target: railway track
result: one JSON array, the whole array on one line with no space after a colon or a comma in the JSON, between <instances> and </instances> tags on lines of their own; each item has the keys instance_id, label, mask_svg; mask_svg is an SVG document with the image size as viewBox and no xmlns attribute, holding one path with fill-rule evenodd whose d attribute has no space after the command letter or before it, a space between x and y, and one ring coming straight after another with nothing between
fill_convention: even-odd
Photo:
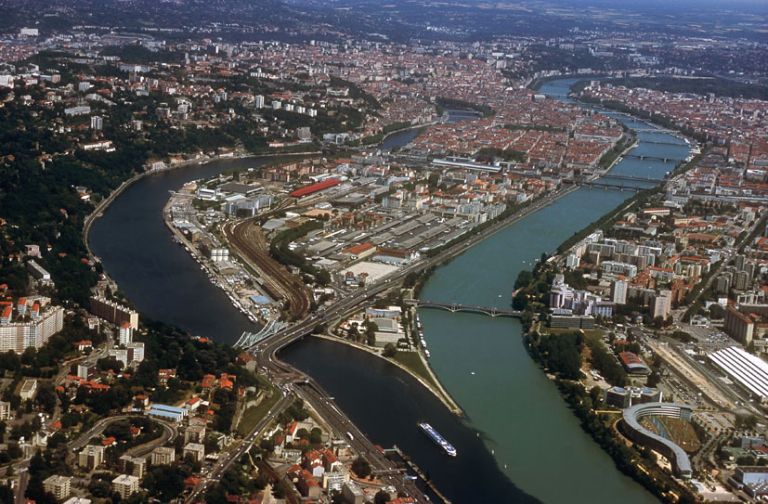
<instances>
[{"instance_id":1,"label":"railway track","mask_svg":"<svg viewBox=\"0 0 768 504\"><path fill-rule=\"evenodd\" d=\"M310 307L310 292L300 277L290 272L270 255L268 242L254 218L239 222L225 224L222 229L228 241L233 247L236 253L262 277L265 288L271 296L281 298L285 301L287 311L293 320L301 319L308 314Z\"/></svg>"}]
</instances>

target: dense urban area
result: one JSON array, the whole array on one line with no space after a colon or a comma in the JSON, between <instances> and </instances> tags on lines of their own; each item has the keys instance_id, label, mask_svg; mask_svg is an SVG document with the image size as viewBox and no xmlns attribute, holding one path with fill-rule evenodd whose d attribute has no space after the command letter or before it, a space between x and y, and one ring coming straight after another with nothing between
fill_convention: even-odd
<instances>
[{"instance_id":1,"label":"dense urban area","mask_svg":"<svg viewBox=\"0 0 768 504\"><path fill-rule=\"evenodd\" d=\"M752 502L768 499L768 45L765 39L766 13L757 7L727 10L712 24L713 4L683 14L678 24L652 12L528 2L490 5L342 2L154 2L5 0L0 25L0 503L388 503L457 502L412 455L397 445L385 447L350 420L316 379L280 359L280 350L309 335L367 353L406 372L459 418L466 413L433 367L422 317L433 310L520 320L526 349L592 439L621 471L663 502ZM185 183L169 192L161 215L168 235L254 328L219 340L144 316L89 247L89 232L116 199L144 178L236 159L236 167ZM420 294L434 271L482 241L580 190L628 195L619 206L526 266L495 306L426 299ZM416 426L447 461L464 455L425 418ZM542 91L547 82L569 78L569 97L553 97ZM654 163L663 171L613 172L623 162ZM501 496L473 502L509 502Z\"/></svg>"}]
</instances>

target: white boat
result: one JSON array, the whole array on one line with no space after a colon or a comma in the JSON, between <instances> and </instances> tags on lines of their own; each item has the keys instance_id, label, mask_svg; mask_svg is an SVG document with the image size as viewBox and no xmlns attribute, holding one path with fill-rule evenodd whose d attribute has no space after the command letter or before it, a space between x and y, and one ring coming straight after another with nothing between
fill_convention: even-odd
<instances>
[{"instance_id":1,"label":"white boat","mask_svg":"<svg viewBox=\"0 0 768 504\"><path fill-rule=\"evenodd\" d=\"M449 455L453 457L457 455L456 449L444 438L428 423L423 422L418 424L421 429L437 444Z\"/></svg>"}]
</instances>

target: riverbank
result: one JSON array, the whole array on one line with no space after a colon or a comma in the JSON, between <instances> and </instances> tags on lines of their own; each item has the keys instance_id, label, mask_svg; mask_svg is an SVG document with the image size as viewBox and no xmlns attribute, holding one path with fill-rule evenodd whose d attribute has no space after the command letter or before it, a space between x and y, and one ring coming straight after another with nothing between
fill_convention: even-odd
<instances>
[{"instance_id":1,"label":"riverbank","mask_svg":"<svg viewBox=\"0 0 768 504\"><path fill-rule=\"evenodd\" d=\"M397 360L388 358L371 348L361 344L345 339L330 335L317 333L313 333L311 336L351 347L377 357L395 366L412 377L416 380L439 400L452 413L458 416L463 416L464 412L458 404L445 389L427 362L423 362L423 357L417 350L409 353L415 353L419 356L429 377L429 381L415 371Z\"/></svg>"},{"instance_id":2,"label":"riverbank","mask_svg":"<svg viewBox=\"0 0 768 504\"><path fill-rule=\"evenodd\" d=\"M533 79L527 84L526 88L536 91L540 91L541 87L548 83L566 79L590 80L596 78L613 78L605 73L575 74L568 74L554 75Z\"/></svg>"},{"instance_id":3,"label":"riverbank","mask_svg":"<svg viewBox=\"0 0 768 504\"><path fill-rule=\"evenodd\" d=\"M304 152L279 152L264 154L243 154L236 156L226 155L212 156L207 156L200 158L187 160L167 166L161 169L149 170L137 173L127 180L124 181L105 198L99 202L92 212L88 215L84 221L82 232L83 241L90 257L96 257L93 253L89 243L89 238L90 230L94 222L103 215L115 199L119 196L127 189L144 178L152 175L156 175L169 172L181 168L208 164L217 161L236 159L266 159L271 158L313 155L322 154L322 151L306 151Z\"/></svg>"},{"instance_id":4,"label":"riverbank","mask_svg":"<svg viewBox=\"0 0 768 504\"><path fill-rule=\"evenodd\" d=\"M173 236L175 241L186 250L200 267L210 280L212 284L220 288L225 292L232 303L233 307L240 311L244 315L260 329L269 324L278 320L278 317L268 316L265 318L260 313L255 313L243 305L243 301L238 299L238 293L235 289L233 284L229 284L220 278L216 280L217 273L215 265L210 262L201 254L196 246L177 228L173 224L172 220L171 209L176 202L173 194L168 200L162 211L163 222ZM259 294L268 297L267 293L260 289L257 289ZM254 286L258 284L254 280Z\"/></svg>"},{"instance_id":5,"label":"riverbank","mask_svg":"<svg viewBox=\"0 0 768 504\"><path fill-rule=\"evenodd\" d=\"M582 428L578 419L563 400L563 394L531 358L523 343L522 325L516 320L430 310L419 310L430 352L430 364L441 381L465 411L468 423L483 435L484 444L502 471L525 491L546 502L570 501L579 504L620 501L625 503L644 504L657 501L653 495L617 469L613 460ZM419 294L419 298L439 302L508 308L515 280L522 269L529 269L545 254L549 254L577 230L622 206L631 193L583 186L550 205L449 261L432 273ZM647 156L685 158L688 149L662 146L651 142L670 138L645 131L649 127L624 117L618 117L629 129L640 129L635 153ZM670 167L661 161L637 159L625 156L617 160L609 173L661 179ZM543 86L542 94L565 93L567 83ZM552 485L550 474L558 473L559 485Z\"/></svg>"},{"instance_id":6,"label":"riverbank","mask_svg":"<svg viewBox=\"0 0 768 504\"><path fill-rule=\"evenodd\" d=\"M403 133L403 132L424 128L438 124L439 124L440 120L436 120L426 123L413 125L401 128L388 132L382 136L381 140L373 144L366 145L366 147L376 146L381 147L385 143L387 139L394 135Z\"/></svg>"},{"instance_id":7,"label":"riverbank","mask_svg":"<svg viewBox=\"0 0 768 504\"><path fill-rule=\"evenodd\" d=\"M611 225L618 220L628 211L637 211L649 198L663 191L664 182L637 194L602 216L598 220L583 228L557 247L557 253L551 261L537 265L533 270L530 281L523 289L529 315L523 318L523 336L525 349L542 373L553 378L561 398L579 421L581 427L611 458L618 469L661 499L666 500L672 495L684 502L693 499L685 486L659 469L652 460L646 460L642 453L632 449L622 437L615 435L612 418L601 415L593 407L597 398L576 378L553 366L555 361L548 352L547 338L556 337L561 347L569 340L563 335L553 336L542 334L537 322L548 315L546 294L540 293L536 287L542 283L546 284L551 275L561 271L564 255L596 229ZM693 163L680 160L671 175L676 175L686 170ZM572 349L573 355L580 355L580 350ZM630 115L632 120L643 120ZM576 346L580 338L575 338Z\"/></svg>"},{"instance_id":8,"label":"riverbank","mask_svg":"<svg viewBox=\"0 0 768 504\"><path fill-rule=\"evenodd\" d=\"M597 344L601 345L601 334L575 328L554 334L542 329L540 321L548 316L547 300L548 294L538 292L536 286L546 282L555 274L563 272L564 254L570 251L577 243L569 247L559 247L563 250L553 257L553 261L537 265L534 269L528 284L521 288L528 303L526 310L530 315L524 318L523 329L524 345L528 354L542 372L554 382L561 397L578 420L582 428L612 459L617 469L637 482L664 501L672 495L679 497L678 502L694 502L695 500L686 486L661 469L652 458L648 458L644 448L636 449L620 433L615 427L615 415L604 407L597 407L602 392L595 393L596 386L590 389L580 376L585 373L586 360L582 355L586 347L592 355L594 350L588 342L590 338L596 338ZM609 213L600 220L607 224L611 224L619 220L625 211L635 211L642 206L639 200L632 198L621 210ZM575 368L569 367L566 353L579 363ZM557 341L558 358L553 358L553 338ZM587 235L591 225L576 234ZM603 332L602 327L593 330Z\"/></svg>"}]
</instances>

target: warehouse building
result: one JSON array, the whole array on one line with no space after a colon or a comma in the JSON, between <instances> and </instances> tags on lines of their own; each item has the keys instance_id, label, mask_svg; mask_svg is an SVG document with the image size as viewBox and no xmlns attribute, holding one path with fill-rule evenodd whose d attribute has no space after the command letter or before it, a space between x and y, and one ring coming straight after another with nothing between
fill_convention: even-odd
<instances>
[{"instance_id":1,"label":"warehouse building","mask_svg":"<svg viewBox=\"0 0 768 504\"><path fill-rule=\"evenodd\" d=\"M709 359L712 363L752 396L758 398L764 402L768 397L768 363L757 357L737 347L730 347L708 354Z\"/></svg>"}]
</instances>

